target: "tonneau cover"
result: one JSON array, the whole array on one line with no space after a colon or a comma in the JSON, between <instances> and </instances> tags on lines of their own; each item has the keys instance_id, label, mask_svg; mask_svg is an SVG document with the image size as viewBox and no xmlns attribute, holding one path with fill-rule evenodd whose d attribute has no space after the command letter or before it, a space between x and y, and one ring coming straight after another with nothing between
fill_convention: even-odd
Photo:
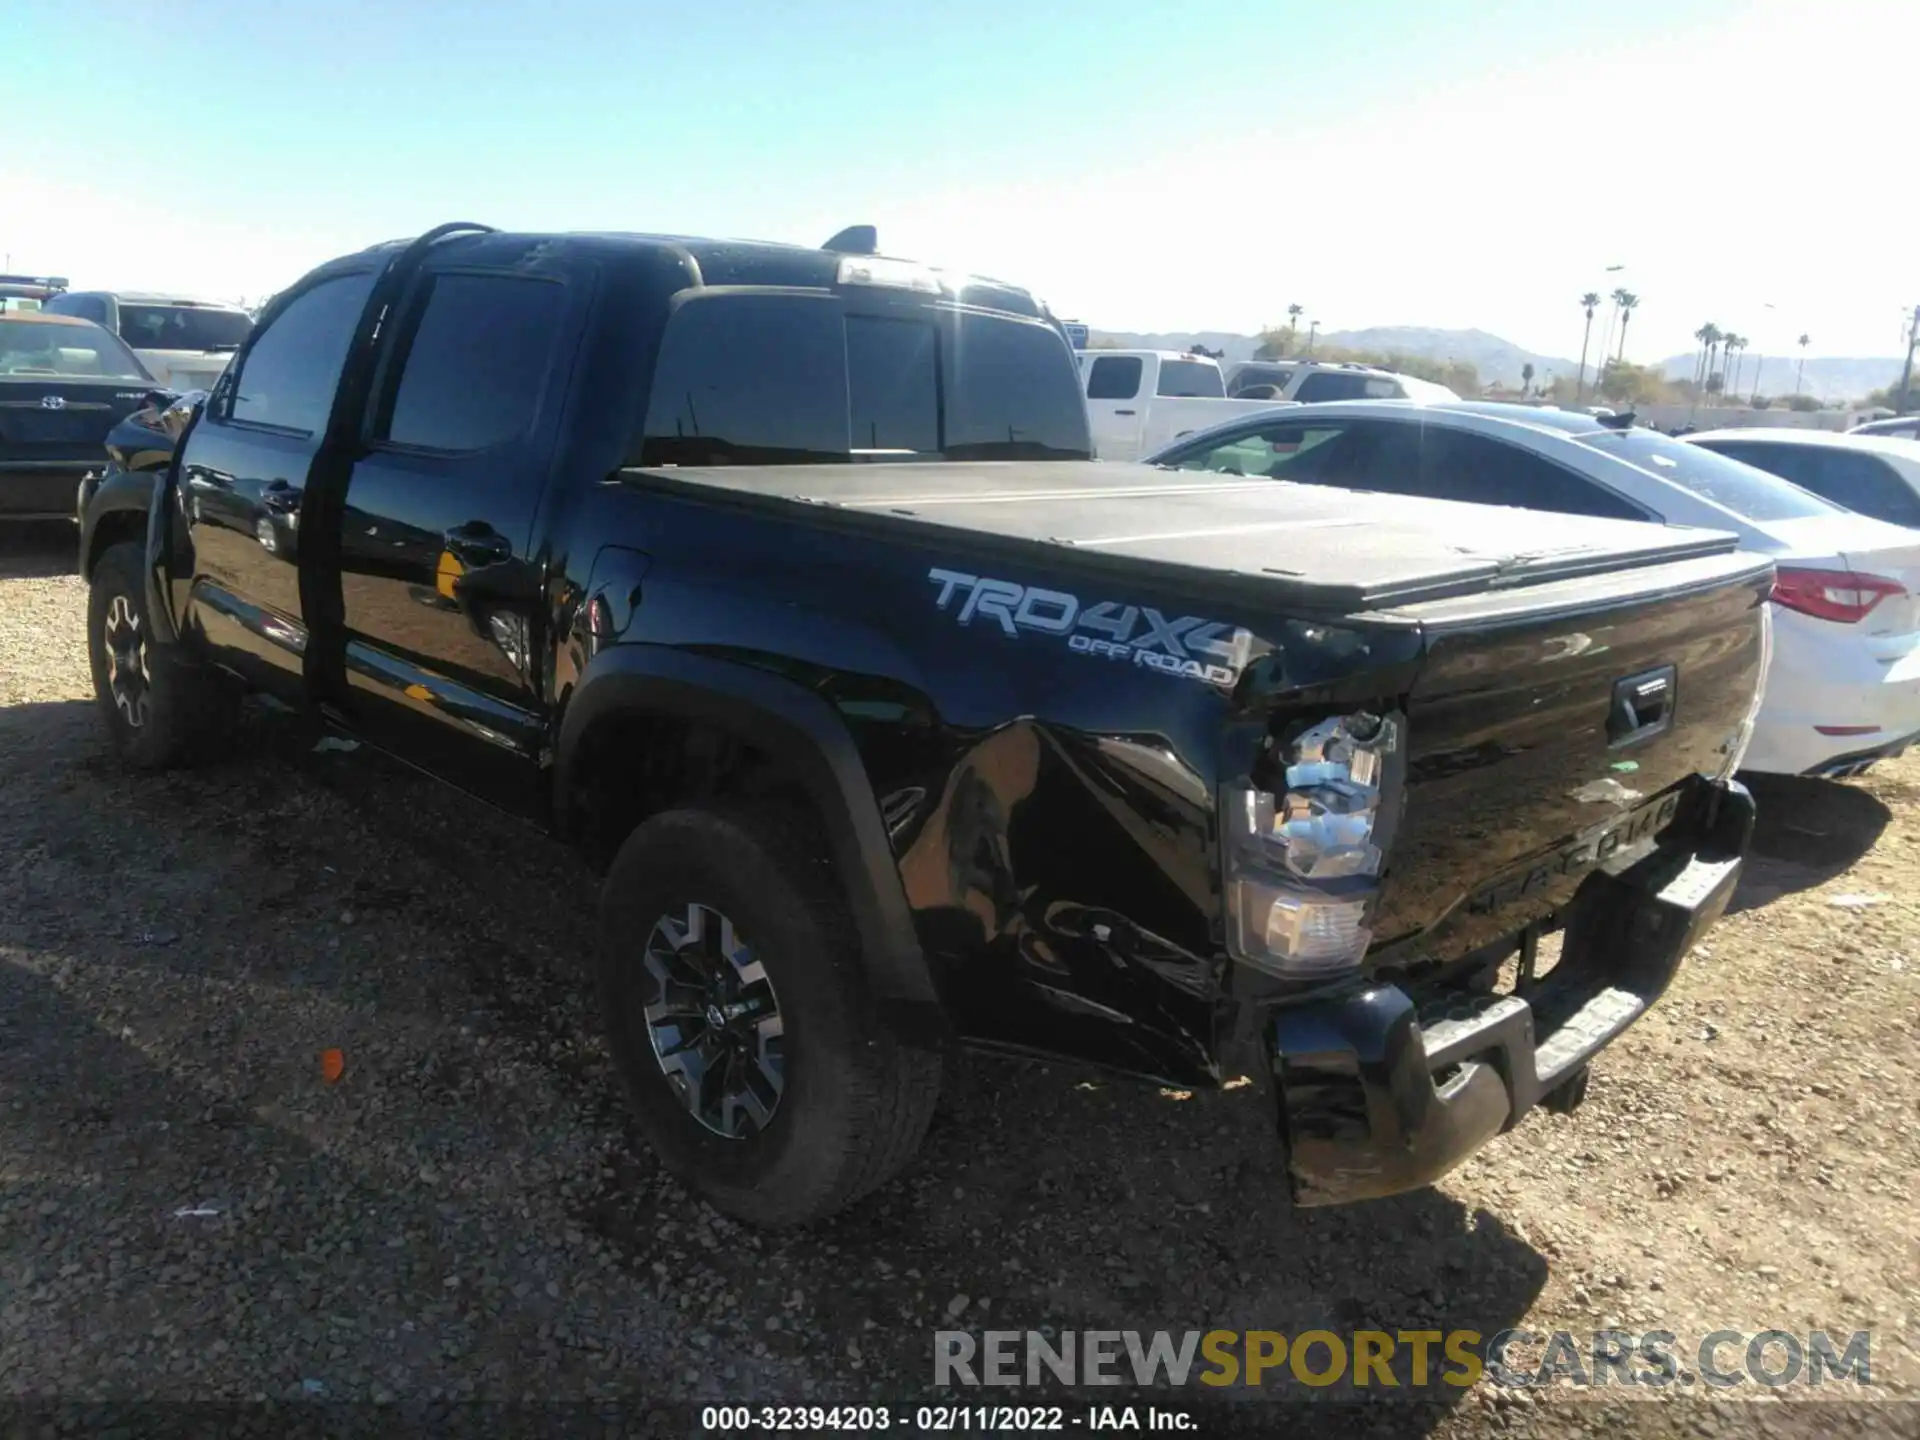
<instances>
[{"instance_id":1,"label":"tonneau cover","mask_svg":"<svg viewBox=\"0 0 1920 1440\"><path fill-rule=\"evenodd\" d=\"M664 487L749 506L806 507L817 516L863 525L925 528L1025 545L1067 547L1084 561L1108 560L1123 568L1172 569L1214 581L1236 578L1314 608L1348 613L1732 551L1737 538L1721 532L1521 510L1113 462L1092 461L874 464L629 469L620 473L622 483Z\"/></svg>"}]
</instances>

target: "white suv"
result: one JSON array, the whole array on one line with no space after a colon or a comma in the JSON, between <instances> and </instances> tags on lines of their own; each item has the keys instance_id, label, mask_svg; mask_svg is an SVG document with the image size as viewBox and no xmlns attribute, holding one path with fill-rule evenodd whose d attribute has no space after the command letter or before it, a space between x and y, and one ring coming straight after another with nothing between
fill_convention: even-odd
<instances>
[{"instance_id":1,"label":"white suv","mask_svg":"<svg viewBox=\"0 0 1920 1440\"><path fill-rule=\"evenodd\" d=\"M1386 399L1414 399L1429 402L1456 401L1461 398L1446 386L1371 366L1344 362L1320 362L1302 359L1282 361L1247 360L1228 367L1225 376L1228 396L1311 403L1341 400Z\"/></svg>"},{"instance_id":2,"label":"white suv","mask_svg":"<svg viewBox=\"0 0 1920 1440\"><path fill-rule=\"evenodd\" d=\"M252 329L252 317L239 306L148 292L68 292L45 301L45 310L91 320L117 335L133 350L157 382L178 391L211 388Z\"/></svg>"}]
</instances>

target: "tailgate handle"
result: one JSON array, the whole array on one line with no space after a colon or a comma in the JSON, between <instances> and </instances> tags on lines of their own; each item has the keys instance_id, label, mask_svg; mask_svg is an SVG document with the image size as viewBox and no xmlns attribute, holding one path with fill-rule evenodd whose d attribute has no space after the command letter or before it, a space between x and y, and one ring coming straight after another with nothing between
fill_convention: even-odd
<instances>
[{"instance_id":1,"label":"tailgate handle","mask_svg":"<svg viewBox=\"0 0 1920 1440\"><path fill-rule=\"evenodd\" d=\"M1668 665L1615 681L1607 724L1608 744L1614 748L1635 743L1667 730L1671 724L1677 686L1677 667Z\"/></svg>"}]
</instances>

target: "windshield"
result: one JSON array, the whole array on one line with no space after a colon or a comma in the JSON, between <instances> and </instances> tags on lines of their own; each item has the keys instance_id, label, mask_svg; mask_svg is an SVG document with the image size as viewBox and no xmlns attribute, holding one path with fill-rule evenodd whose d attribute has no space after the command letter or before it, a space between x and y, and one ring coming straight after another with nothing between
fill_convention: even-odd
<instances>
[{"instance_id":1,"label":"windshield","mask_svg":"<svg viewBox=\"0 0 1920 1440\"><path fill-rule=\"evenodd\" d=\"M832 296L738 292L698 293L677 308L661 342L639 459L641 465L785 464L856 459L1086 459L1092 449L1074 359L1058 331L1038 321L939 306L893 305L882 314L847 313Z\"/></svg>"},{"instance_id":2,"label":"windshield","mask_svg":"<svg viewBox=\"0 0 1920 1440\"><path fill-rule=\"evenodd\" d=\"M78 378L149 379L139 362L119 341L97 326L7 319L0 315L0 376L43 375Z\"/></svg>"},{"instance_id":3,"label":"windshield","mask_svg":"<svg viewBox=\"0 0 1920 1440\"><path fill-rule=\"evenodd\" d=\"M170 305L122 304L118 308L120 337L137 349L199 351L236 349L246 338L253 324L245 313L218 309Z\"/></svg>"},{"instance_id":4,"label":"windshield","mask_svg":"<svg viewBox=\"0 0 1920 1440\"><path fill-rule=\"evenodd\" d=\"M1623 431L1597 431L1573 436L1580 443L1613 456L1653 476L1675 484L1746 519L1759 522L1794 519L1843 513L1836 507L1768 473L1706 450L1647 430L1635 429Z\"/></svg>"}]
</instances>

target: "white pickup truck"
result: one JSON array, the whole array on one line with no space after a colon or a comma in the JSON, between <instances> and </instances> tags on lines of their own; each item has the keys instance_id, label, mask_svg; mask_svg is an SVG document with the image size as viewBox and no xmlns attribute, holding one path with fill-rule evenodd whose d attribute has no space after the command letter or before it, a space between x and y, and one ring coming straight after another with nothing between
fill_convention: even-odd
<instances>
[{"instance_id":1,"label":"white pickup truck","mask_svg":"<svg viewBox=\"0 0 1920 1440\"><path fill-rule=\"evenodd\" d=\"M1252 412L1283 408L1285 401L1227 399L1221 368L1213 359L1174 351L1095 349L1080 352L1081 375L1096 453L1103 460L1134 460L1157 451L1178 438Z\"/></svg>"}]
</instances>

